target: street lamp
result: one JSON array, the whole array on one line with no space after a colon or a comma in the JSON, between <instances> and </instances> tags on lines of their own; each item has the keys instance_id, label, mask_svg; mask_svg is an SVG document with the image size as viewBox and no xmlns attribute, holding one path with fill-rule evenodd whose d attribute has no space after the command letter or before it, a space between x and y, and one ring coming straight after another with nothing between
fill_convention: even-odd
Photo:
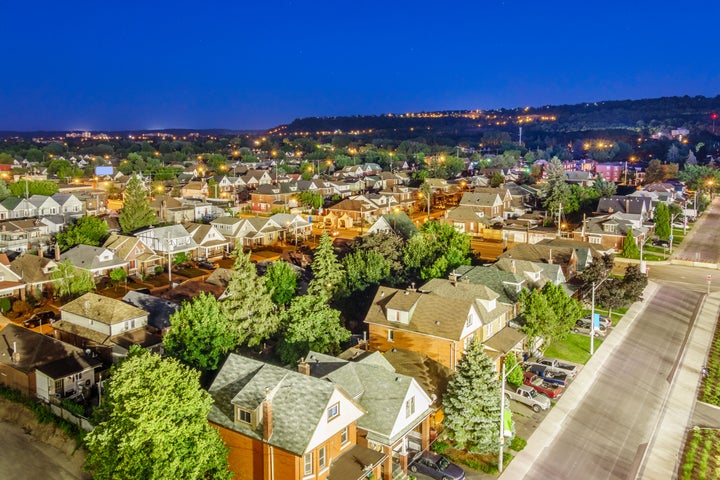
<instances>
[{"instance_id":1,"label":"street lamp","mask_svg":"<svg viewBox=\"0 0 720 480\"><path fill-rule=\"evenodd\" d=\"M518 362L507 372L505 372L505 354L501 358L502 363L501 384L501 393L500 436L500 443L498 463L498 469L501 474L503 469L504 440L505 442L504 433L505 398L505 381L507 376L516 368L522 364Z\"/></svg>"},{"instance_id":2,"label":"street lamp","mask_svg":"<svg viewBox=\"0 0 720 480\"><path fill-rule=\"evenodd\" d=\"M598 283L593 281L592 285L591 304L591 309L590 326L591 324L590 333L590 354L593 355L594 353L594 348L595 326L594 320L595 310L595 293L596 289L610 277L607 277Z\"/></svg>"}]
</instances>

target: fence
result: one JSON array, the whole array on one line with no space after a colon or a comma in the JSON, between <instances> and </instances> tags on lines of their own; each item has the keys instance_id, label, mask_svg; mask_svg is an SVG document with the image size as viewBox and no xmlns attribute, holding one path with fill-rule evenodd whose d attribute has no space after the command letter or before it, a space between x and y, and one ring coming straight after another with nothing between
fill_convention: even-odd
<instances>
[{"instance_id":1,"label":"fence","mask_svg":"<svg viewBox=\"0 0 720 480\"><path fill-rule=\"evenodd\" d=\"M87 418L77 415L59 406L55 405L50 405L50 408L53 414L86 431L91 431L94 427Z\"/></svg>"}]
</instances>

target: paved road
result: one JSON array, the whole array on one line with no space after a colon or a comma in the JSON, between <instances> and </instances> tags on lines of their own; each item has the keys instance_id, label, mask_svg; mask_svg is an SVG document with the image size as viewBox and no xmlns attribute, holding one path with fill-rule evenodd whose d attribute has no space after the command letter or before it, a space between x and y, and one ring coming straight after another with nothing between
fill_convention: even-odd
<instances>
[{"instance_id":1,"label":"paved road","mask_svg":"<svg viewBox=\"0 0 720 480\"><path fill-rule=\"evenodd\" d=\"M720 196L713 200L712 204L701 217L689 235L678 250L673 254L673 258L680 259L686 259L699 262L716 263L720 262L720 223Z\"/></svg>"},{"instance_id":2,"label":"paved road","mask_svg":"<svg viewBox=\"0 0 720 480\"><path fill-rule=\"evenodd\" d=\"M661 287L646 308L635 321L622 343L596 373L593 384L585 397L564 421L559 435L550 443L525 479L538 479L557 478L558 472L567 472L560 478L570 478L569 473L581 473L585 479L625 479L637 467L639 460L637 454L650 437L669 386L668 377L671 373L690 325L690 318L700 297L698 293L688 293L673 287Z\"/></svg>"}]
</instances>

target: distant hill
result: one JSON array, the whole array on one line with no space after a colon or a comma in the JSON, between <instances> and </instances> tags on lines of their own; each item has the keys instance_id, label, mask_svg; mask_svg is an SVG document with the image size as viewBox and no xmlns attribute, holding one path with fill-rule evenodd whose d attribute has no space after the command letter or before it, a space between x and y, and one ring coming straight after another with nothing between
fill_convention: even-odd
<instances>
[{"instance_id":1,"label":"distant hill","mask_svg":"<svg viewBox=\"0 0 720 480\"><path fill-rule=\"evenodd\" d=\"M488 132L508 132L516 136L522 126L525 134L574 134L587 131L637 131L666 128L709 129L711 124L710 116L711 112L720 112L720 95L712 98L700 96L667 97L637 100L619 100L577 104L477 111L472 110L333 117L312 117L299 119L271 130L267 133L304 134L316 135L348 133L389 138L427 136L476 137Z\"/></svg>"},{"instance_id":2,"label":"distant hill","mask_svg":"<svg viewBox=\"0 0 720 480\"><path fill-rule=\"evenodd\" d=\"M178 136L185 136L196 133L202 136L221 136L258 135L263 134L265 130L238 130L218 128L198 129L175 128L173 129L149 130L119 130L115 131L103 130L99 130L91 131L91 133L105 133L111 136L117 136L126 137L130 135L134 135L139 136L145 134L151 134L155 133ZM0 139L7 138L21 138L26 139L43 137L46 138L63 136L71 131L4 131L0 130Z\"/></svg>"}]
</instances>

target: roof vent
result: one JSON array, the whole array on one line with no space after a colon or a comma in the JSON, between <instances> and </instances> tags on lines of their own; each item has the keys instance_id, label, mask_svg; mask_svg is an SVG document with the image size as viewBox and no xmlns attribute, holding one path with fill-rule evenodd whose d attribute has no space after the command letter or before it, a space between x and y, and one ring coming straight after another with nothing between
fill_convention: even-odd
<instances>
[{"instance_id":1,"label":"roof vent","mask_svg":"<svg viewBox=\"0 0 720 480\"><path fill-rule=\"evenodd\" d=\"M442 323L438 320L436 320L435 323L436 326L438 326Z\"/></svg>"}]
</instances>

